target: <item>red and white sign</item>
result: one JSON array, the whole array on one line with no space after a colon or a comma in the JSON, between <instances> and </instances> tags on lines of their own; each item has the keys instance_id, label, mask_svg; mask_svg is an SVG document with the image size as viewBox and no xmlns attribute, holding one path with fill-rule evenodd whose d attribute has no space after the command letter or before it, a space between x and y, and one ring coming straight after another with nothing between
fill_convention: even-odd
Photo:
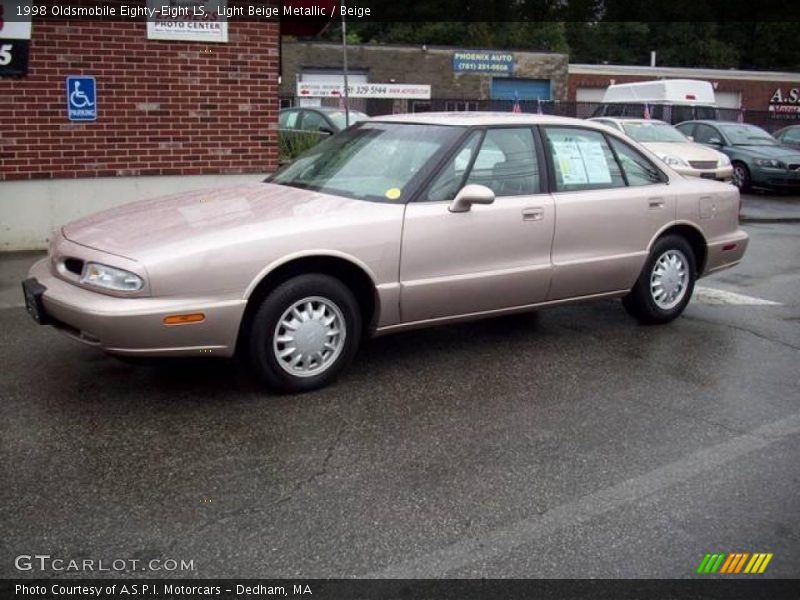
<instances>
[{"instance_id":1,"label":"red and white sign","mask_svg":"<svg viewBox=\"0 0 800 600\"><path fill-rule=\"evenodd\" d=\"M400 84L378 83L359 83L348 86L348 97L353 98L375 98L398 99L431 99L431 86L424 84ZM344 86L336 83L297 82L296 95L301 98L324 97L344 97Z\"/></svg>"}]
</instances>

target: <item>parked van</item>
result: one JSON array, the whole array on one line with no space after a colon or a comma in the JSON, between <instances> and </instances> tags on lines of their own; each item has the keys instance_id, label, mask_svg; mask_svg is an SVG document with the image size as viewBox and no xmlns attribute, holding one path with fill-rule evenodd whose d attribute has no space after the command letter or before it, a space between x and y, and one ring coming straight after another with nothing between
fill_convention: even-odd
<instances>
[{"instance_id":1,"label":"parked van","mask_svg":"<svg viewBox=\"0 0 800 600\"><path fill-rule=\"evenodd\" d=\"M697 80L674 79L610 85L607 89L601 104L593 113L592 117L621 117L658 119L673 124L689 120L717 120L717 111L714 91L710 82Z\"/></svg>"}]
</instances>

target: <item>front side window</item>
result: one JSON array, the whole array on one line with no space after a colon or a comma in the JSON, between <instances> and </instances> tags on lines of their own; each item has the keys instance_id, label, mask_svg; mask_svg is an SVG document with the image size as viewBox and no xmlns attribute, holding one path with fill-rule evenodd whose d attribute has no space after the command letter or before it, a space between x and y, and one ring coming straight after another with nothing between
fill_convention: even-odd
<instances>
[{"instance_id":1,"label":"front side window","mask_svg":"<svg viewBox=\"0 0 800 600\"><path fill-rule=\"evenodd\" d=\"M800 127L796 128L791 128L786 130L780 134L779 139L784 143L793 143L795 144L800 143Z\"/></svg>"},{"instance_id":2,"label":"front side window","mask_svg":"<svg viewBox=\"0 0 800 600\"><path fill-rule=\"evenodd\" d=\"M470 135L453 157L446 163L429 188L426 197L428 201L451 201L463 185L467 169L470 164L477 149L481 136L481 132L477 131Z\"/></svg>"},{"instance_id":3,"label":"front side window","mask_svg":"<svg viewBox=\"0 0 800 600\"><path fill-rule=\"evenodd\" d=\"M552 158L556 191L571 191L625 187L626 184L618 164L602 133L578 128L549 127L544 129L546 142Z\"/></svg>"},{"instance_id":4,"label":"front side window","mask_svg":"<svg viewBox=\"0 0 800 600\"><path fill-rule=\"evenodd\" d=\"M323 116L316 112L308 110L304 112L301 124L301 129L307 131L319 132L321 127L329 130L330 126Z\"/></svg>"},{"instance_id":5,"label":"front side window","mask_svg":"<svg viewBox=\"0 0 800 600\"><path fill-rule=\"evenodd\" d=\"M281 113L279 117L279 128L284 129L293 129L297 127L298 118L300 111L298 110L288 110Z\"/></svg>"},{"instance_id":6,"label":"front side window","mask_svg":"<svg viewBox=\"0 0 800 600\"><path fill-rule=\"evenodd\" d=\"M483 185L491 189L497 197L533 194L540 193L540 175L535 151L532 131L527 128L511 128L507 129L488 129L466 183Z\"/></svg>"},{"instance_id":7,"label":"front side window","mask_svg":"<svg viewBox=\"0 0 800 600\"><path fill-rule=\"evenodd\" d=\"M710 126L700 123L695 126L694 135L694 141L698 143L709 144L717 143L718 144L722 142L722 137L717 130Z\"/></svg>"},{"instance_id":8,"label":"front side window","mask_svg":"<svg viewBox=\"0 0 800 600\"><path fill-rule=\"evenodd\" d=\"M267 182L357 199L376 201L405 202L416 187L414 182L426 175L439 156L454 144L464 133L463 127L377 122L367 121L324 140L278 171Z\"/></svg>"},{"instance_id":9,"label":"front side window","mask_svg":"<svg viewBox=\"0 0 800 600\"><path fill-rule=\"evenodd\" d=\"M656 184L663 182L663 174L645 157L641 153L620 141L615 139L611 139L611 144L616 154L627 180L629 186L639 186Z\"/></svg>"}]
</instances>

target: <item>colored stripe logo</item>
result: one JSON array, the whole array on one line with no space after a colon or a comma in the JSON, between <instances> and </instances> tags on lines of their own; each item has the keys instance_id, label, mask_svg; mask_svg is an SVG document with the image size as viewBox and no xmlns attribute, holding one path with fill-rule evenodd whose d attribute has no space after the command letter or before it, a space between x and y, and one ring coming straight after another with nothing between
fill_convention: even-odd
<instances>
[{"instance_id":1,"label":"colored stripe logo","mask_svg":"<svg viewBox=\"0 0 800 600\"><path fill-rule=\"evenodd\" d=\"M763 574L772 558L774 553L755 553L740 552L736 553L706 553L700 564L697 568L696 573L701 574Z\"/></svg>"}]
</instances>

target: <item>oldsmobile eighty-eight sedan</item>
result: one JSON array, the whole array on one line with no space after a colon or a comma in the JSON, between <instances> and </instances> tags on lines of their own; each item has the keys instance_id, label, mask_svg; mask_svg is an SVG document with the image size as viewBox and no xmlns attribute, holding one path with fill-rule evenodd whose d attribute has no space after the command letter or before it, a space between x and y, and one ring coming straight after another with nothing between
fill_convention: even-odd
<instances>
[{"instance_id":1,"label":"oldsmobile eighty-eight sedan","mask_svg":"<svg viewBox=\"0 0 800 600\"><path fill-rule=\"evenodd\" d=\"M696 278L739 263L747 247L748 236L738 228L739 193L732 185L681 176L640 145L602 125L573 119L509 113L423 114L386 116L365 121L327 139L275 173L266 182L181 194L124 205L66 225L53 236L48 257L35 264L23 285L27 308L35 320L118 356L246 356L259 377L274 391L303 392L330 383L354 357L363 338L418 327L519 312L572 301L619 297L628 312L644 324L664 324L679 316L690 300Z\"/></svg>"}]
</instances>

